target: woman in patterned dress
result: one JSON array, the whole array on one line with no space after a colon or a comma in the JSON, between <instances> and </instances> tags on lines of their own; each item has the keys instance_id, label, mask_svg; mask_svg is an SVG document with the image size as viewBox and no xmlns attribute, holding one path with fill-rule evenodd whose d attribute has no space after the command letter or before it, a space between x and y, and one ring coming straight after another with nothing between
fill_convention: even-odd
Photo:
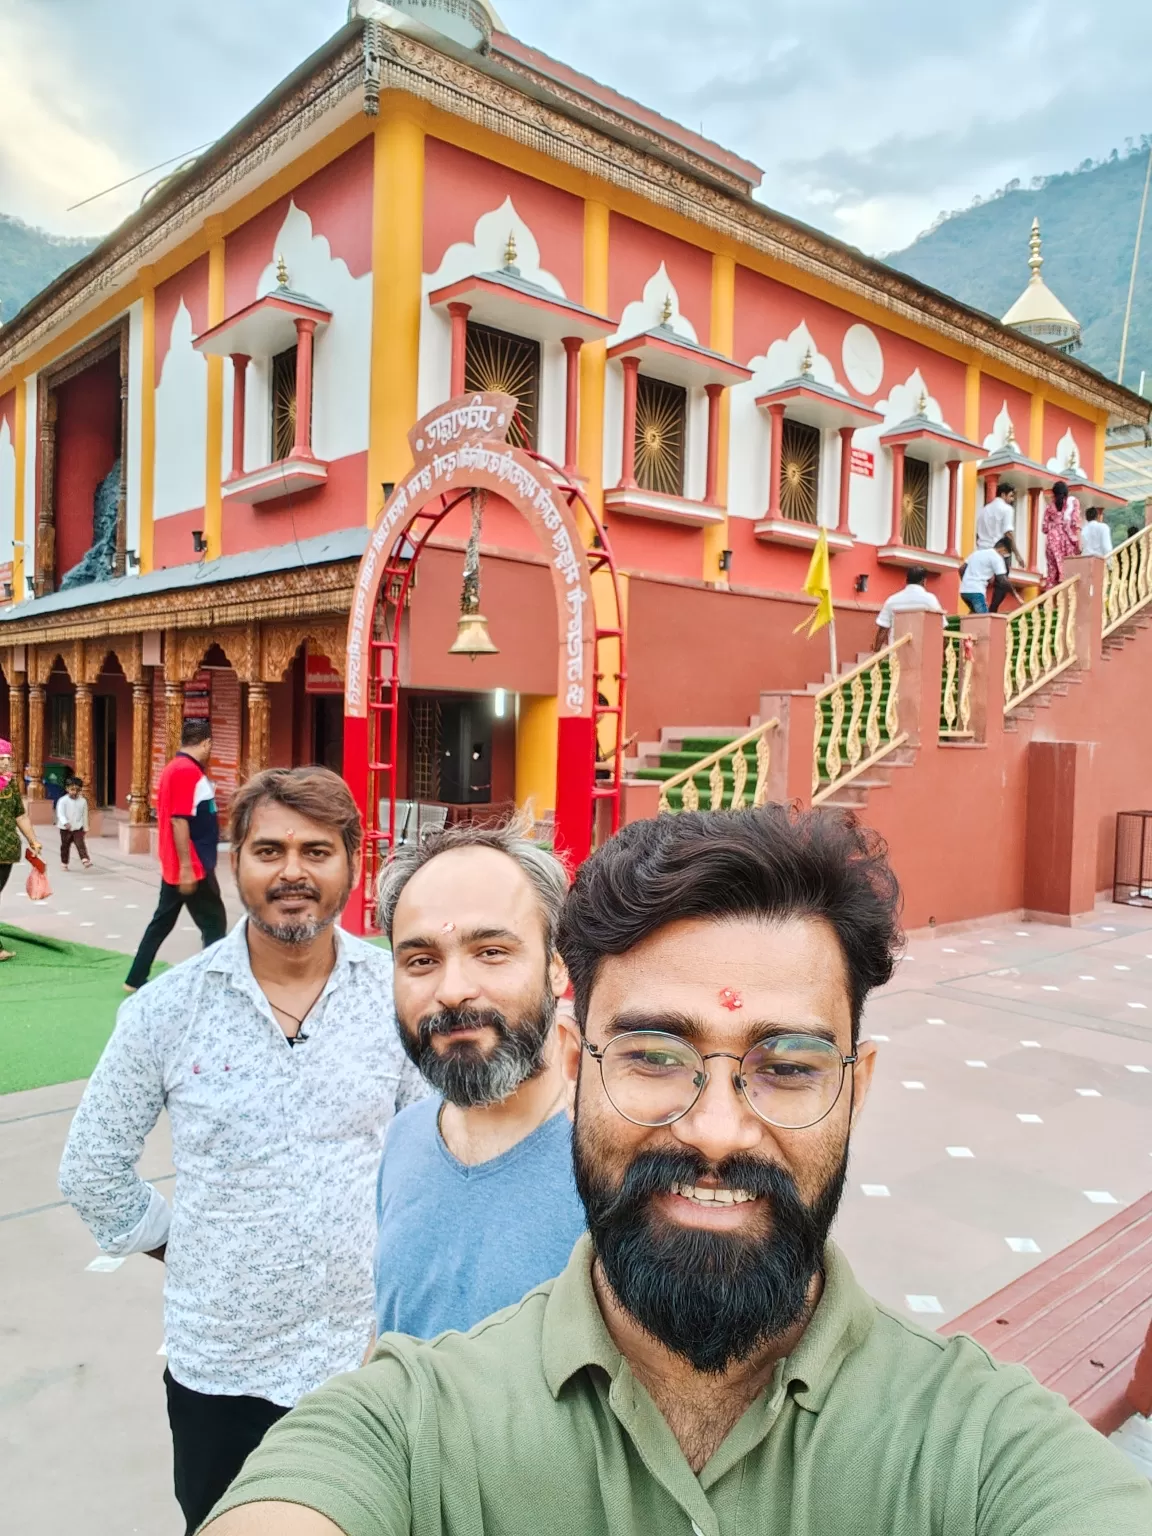
<instances>
[{"instance_id":1,"label":"woman in patterned dress","mask_svg":"<svg viewBox=\"0 0 1152 1536\"><path fill-rule=\"evenodd\" d=\"M1070 494L1066 483L1057 480L1048 494L1042 523L1047 561L1047 588L1051 589L1063 582L1063 560L1080 553L1081 512L1079 500Z\"/></svg>"},{"instance_id":2,"label":"woman in patterned dress","mask_svg":"<svg viewBox=\"0 0 1152 1536\"><path fill-rule=\"evenodd\" d=\"M21 859L21 833L38 855L43 847L36 837L15 779L11 742L0 738L0 892L5 887L11 874L12 866ZM0 947L0 963L15 958L12 953Z\"/></svg>"}]
</instances>

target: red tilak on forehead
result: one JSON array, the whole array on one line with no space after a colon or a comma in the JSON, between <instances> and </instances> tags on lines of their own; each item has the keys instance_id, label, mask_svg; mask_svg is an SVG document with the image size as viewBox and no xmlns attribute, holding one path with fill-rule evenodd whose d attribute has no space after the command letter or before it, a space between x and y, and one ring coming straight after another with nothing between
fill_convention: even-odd
<instances>
[{"instance_id":1,"label":"red tilak on forehead","mask_svg":"<svg viewBox=\"0 0 1152 1536\"><path fill-rule=\"evenodd\" d=\"M729 986L720 991L719 998L721 1005L729 1011L735 1012L743 1008L743 1000L740 994Z\"/></svg>"}]
</instances>

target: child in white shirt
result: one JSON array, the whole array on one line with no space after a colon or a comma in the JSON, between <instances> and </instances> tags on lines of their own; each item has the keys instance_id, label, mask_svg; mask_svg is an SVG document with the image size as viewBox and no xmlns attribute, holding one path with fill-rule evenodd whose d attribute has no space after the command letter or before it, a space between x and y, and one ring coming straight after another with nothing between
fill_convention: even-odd
<instances>
[{"instance_id":1,"label":"child in white shirt","mask_svg":"<svg viewBox=\"0 0 1152 1536\"><path fill-rule=\"evenodd\" d=\"M61 863L64 870L69 869L69 858L71 847L75 844L85 870L92 867L86 843L86 835L89 825L89 809L87 801L83 794L83 782L74 776L67 779L64 793L56 803L56 821L61 840Z\"/></svg>"}]
</instances>

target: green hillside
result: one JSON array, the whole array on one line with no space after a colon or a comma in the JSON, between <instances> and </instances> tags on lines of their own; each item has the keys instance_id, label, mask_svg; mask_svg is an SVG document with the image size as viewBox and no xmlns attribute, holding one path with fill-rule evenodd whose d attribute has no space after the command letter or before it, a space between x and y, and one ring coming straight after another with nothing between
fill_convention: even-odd
<instances>
[{"instance_id":1,"label":"green hillside","mask_svg":"<svg viewBox=\"0 0 1152 1536\"><path fill-rule=\"evenodd\" d=\"M1016 182L976 205L948 215L906 249L885 258L895 268L1000 318L1028 282L1029 233L1033 216L1041 219L1045 282L1081 322L1084 341L1079 358L1115 378L1149 144L1147 140L1101 163L1087 162L1075 171L1038 179L1027 188ZM1145 368L1152 382L1152 211L1150 207L1141 256L1125 370L1125 382L1135 388Z\"/></svg>"},{"instance_id":2,"label":"green hillside","mask_svg":"<svg viewBox=\"0 0 1152 1536\"><path fill-rule=\"evenodd\" d=\"M0 323L10 319L37 293L58 275L94 247L96 240L53 236L18 219L0 213Z\"/></svg>"}]
</instances>

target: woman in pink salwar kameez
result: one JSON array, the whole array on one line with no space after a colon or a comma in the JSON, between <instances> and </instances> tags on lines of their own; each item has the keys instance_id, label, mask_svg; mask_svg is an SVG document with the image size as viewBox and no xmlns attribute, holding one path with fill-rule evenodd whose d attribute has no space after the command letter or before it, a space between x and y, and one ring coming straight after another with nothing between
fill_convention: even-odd
<instances>
[{"instance_id":1,"label":"woman in pink salwar kameez","mask_svg":"<svg viewBox=\"0 0 1152 1536\"><path fill-rule=\"evenodd\" d=\"M1063 582L1063 566L1066 558L1080 554L1081 509L1078 499L1070 494L1066 483L1057 480L1048 494L1042 523L1047 561L1047 589L1054 587Z\"/></svg>"}]
</instances>

